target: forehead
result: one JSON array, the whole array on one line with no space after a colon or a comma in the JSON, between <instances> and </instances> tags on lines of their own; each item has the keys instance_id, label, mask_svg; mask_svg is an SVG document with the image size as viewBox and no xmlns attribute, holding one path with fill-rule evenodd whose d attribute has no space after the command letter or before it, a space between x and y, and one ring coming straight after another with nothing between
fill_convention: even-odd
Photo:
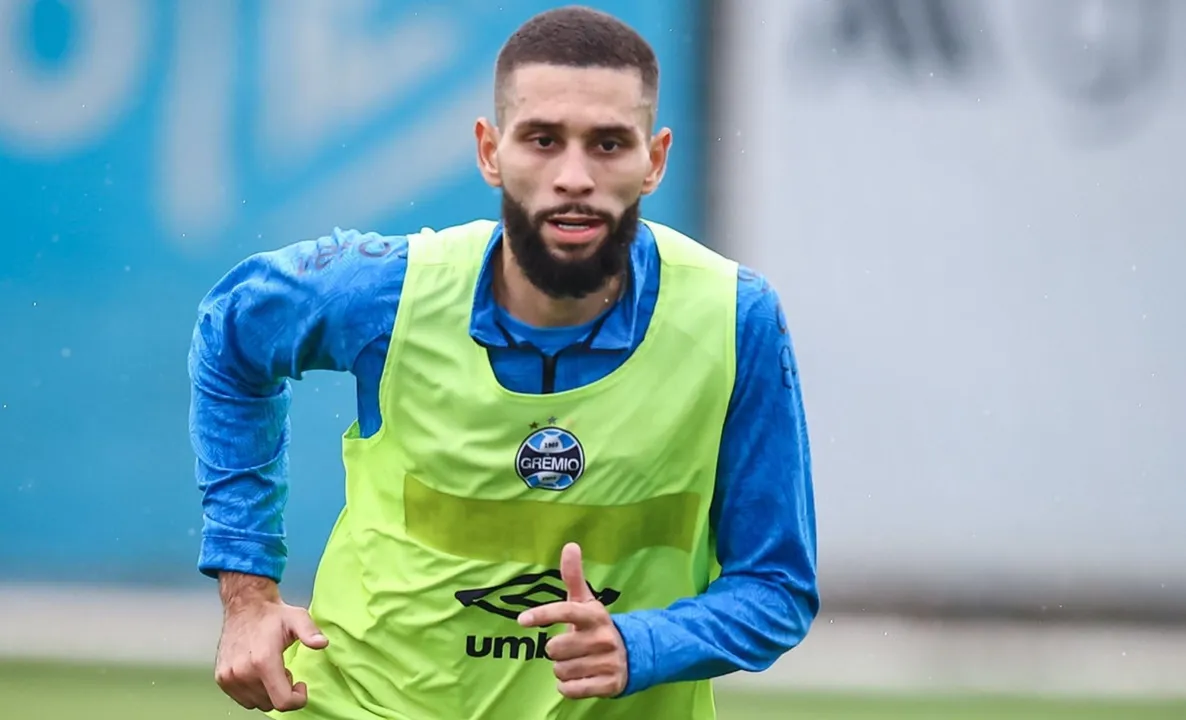
<instances>
[{"instance_id":1,"label":"forehead","mask_svg":"<svg viewBox=\"0 0 1186 720\"><path fill-rule=\"evenodd\" d=\"M640 72L635 69L585 68L532 64L517 68L507 79L505 88L506 120L510 126L527 119L575 127L611 124L644 125L651 109L645 95Z\"/></svg>"}]
</instances>

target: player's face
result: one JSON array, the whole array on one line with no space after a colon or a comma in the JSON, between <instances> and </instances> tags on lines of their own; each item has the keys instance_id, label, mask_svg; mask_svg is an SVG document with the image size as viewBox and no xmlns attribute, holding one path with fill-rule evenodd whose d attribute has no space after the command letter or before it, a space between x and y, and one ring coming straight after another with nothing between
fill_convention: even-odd
<instances>
[{"instance_id":1,"label":"player's face","mask_svg":"<svg viewBox=\"0 0 1186 720\"><path fill-rule=\"evenodd\" d=\"M607 278L621 271L638 223L640 198L656 189L664 173L671 132L650 133L652 110L637 71L533 65L517 69L503 90L507 101L501 129L479 120L477 131L480 168L489 183L503 189L503 217L512 252L530 281L552 296L580 297L601 288Z\"/></svg>"}]
</instances>

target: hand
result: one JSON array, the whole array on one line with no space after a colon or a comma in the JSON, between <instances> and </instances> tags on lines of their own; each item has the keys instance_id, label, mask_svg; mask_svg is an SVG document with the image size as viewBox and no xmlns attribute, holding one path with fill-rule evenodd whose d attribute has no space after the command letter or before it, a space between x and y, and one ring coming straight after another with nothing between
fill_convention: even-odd
<instances>
[{"instance_id":1,"label":"hand","mask_svg":"<svg viewBox=\"0 0 1186 720\"><path fill-rule=\"evenodd\" d=\"M283 652L298 640L311 649L324 649L329 642L316 626L305 609L283 603L276 591L269 595L235 599L226 603L223 627L218 649L215 674L216 682L226 694L247 709L290 711L303 708L308 703L307 688L304 683L293 683L293 676L284 665Z\"/></svg>"},{"instance_id":2,"label":"hand","mask_svg":"<svg viewBox=\"0 0 1186 720\"><path fill-rule=\"evenodd\" d=\"M620 695L626 689L628 677L627 655L623 640L604 605L596 599L584 577L580 546L571 542L563 548L561 560L561 575L567 590L567 601L547 604L520 614L519 623L526 627L543 627L558 623L568 623L568 631L547 641L546 652L554 662L554 672L559 681L559 692L567 698L575 699L596 697L611 698Z\"/></svg>"}]
</instances>

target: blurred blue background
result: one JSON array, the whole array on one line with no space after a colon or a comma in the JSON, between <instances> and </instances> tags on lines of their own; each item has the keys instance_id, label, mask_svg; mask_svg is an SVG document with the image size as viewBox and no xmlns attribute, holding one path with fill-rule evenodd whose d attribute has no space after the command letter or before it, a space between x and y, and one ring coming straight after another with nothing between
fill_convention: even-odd
<instances>
[{"instance_id":1,"label":"blurred blue background","mask_svg":"<svg viewBox=\"0 0 1186 720\"><path fill-rule=\"evenodd\" d=\"M202 517L187 432L186 354L198 301L222 273L249 254L346 227L398 234L496 216L499 198L481 181L474 164L473 121L492 110L492 64L503 41L520 23L555 3L532 1L369 2L108 1L1 1L0 8L0 341L4 347L0 394L0 578L171 583L201 582L194 570ZM659 56L663 74L661 122L676 127L676 150L662 189L645 204L649 215L695 235L700 229L699 2L600 2L591 4L616 14L648 35ZM351 377L313 374L301 386L294 409L289 582L307 585L342 496L339 437L354 415Z\"/></svg>"}]
</instances>

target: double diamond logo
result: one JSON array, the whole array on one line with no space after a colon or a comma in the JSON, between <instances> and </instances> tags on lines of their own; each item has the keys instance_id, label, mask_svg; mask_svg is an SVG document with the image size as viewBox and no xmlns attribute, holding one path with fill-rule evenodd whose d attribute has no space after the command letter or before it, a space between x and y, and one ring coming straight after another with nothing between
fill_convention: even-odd
<instances>
[{"instance_id":1,"label":"double diamond logo","mask_svg":"<svg viewBox=\"0 0 1186 720\"><path fill-rule=\"evenodd\" d=\"M544 572L523 574L496 586L459 591L454 594L456 598L464 607L476 607L491 613L513 620L526 610L567 599L567 593L559 570L552 569ZM590 590L596 599L604 605L609 606L619 598L621 593L615 589L607 587L600 591L589 585Z\"/></svg>"}]
</instances>

